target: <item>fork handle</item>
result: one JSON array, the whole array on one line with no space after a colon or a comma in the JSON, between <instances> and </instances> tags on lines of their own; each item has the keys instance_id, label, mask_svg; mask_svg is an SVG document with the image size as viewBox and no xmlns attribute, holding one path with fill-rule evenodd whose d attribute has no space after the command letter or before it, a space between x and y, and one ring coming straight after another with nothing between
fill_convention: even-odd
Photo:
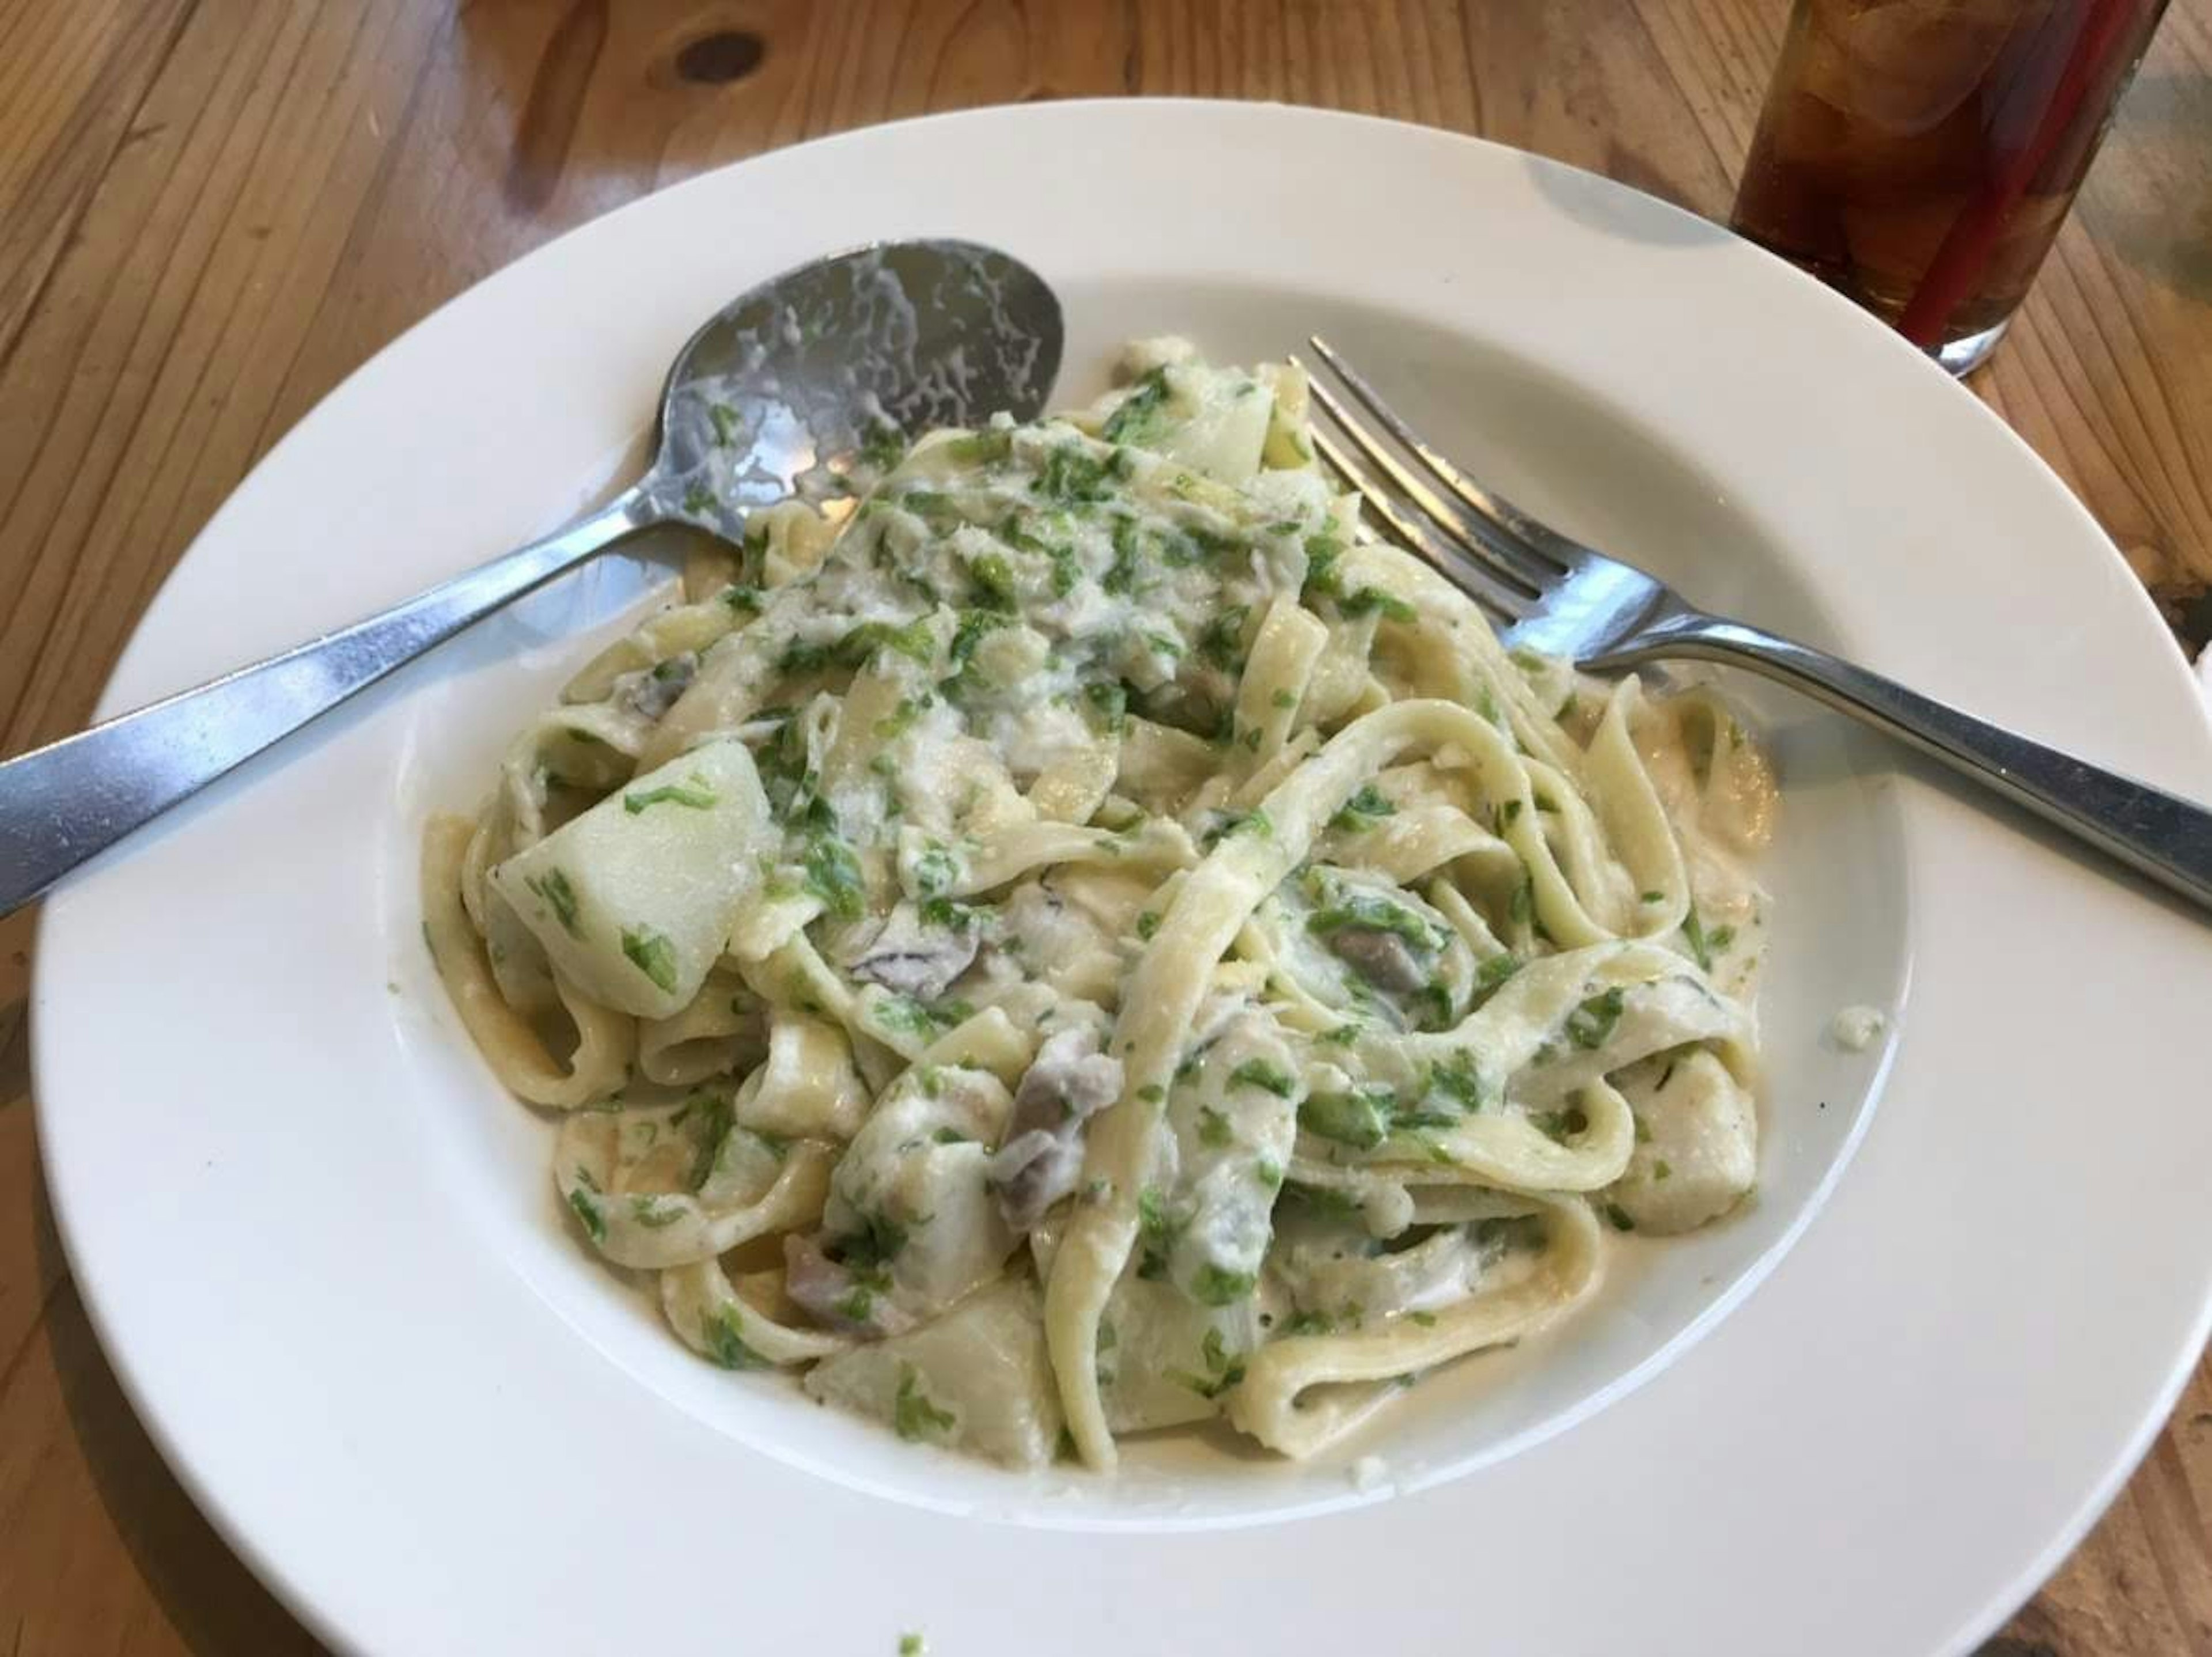
<instances>
[{"instance_id":1,"label":"fork handle","mask_svg":"<svg viewBox=\"0 0 2212 1657\"><path fill-rule=\"evenodd\" d=\"M72 870L252 757L437 644L647 522L650 505L633 489L567 528L334 633L0 764L0 917L27 903Z\"/></svg>"},{"instance_id":2,"label":"fork handle","mask_svg":"<svg viewBox=\"0 0 2212 1657\"><path fill-rule=\"evenodd\" d=\"M1741 666L1804 692L1828 706L1872 725L2001 794L2204 907L2212 911L2212 811L2164 791L2112 773L1990 724L1814 648L1734 622L1701 616L1666 629L1651 654L1708 659Z\"/></svg>"}]
</instances>

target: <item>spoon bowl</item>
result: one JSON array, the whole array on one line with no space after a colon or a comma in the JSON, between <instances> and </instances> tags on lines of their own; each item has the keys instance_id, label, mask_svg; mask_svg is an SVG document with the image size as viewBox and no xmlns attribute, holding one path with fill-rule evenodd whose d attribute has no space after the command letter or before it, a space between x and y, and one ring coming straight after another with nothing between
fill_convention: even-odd
<instances>
[{"instance_id":1,"label":"spoon bowl","mask_svg":"<svg viewBox=\"0 0 2212 1657\"><path fill-rule=\"evenodd\" d=\"M1059 368L1064 331L1058 300L1040 276L1009 255L974 243L939 240L873 245L802 266L742 295L702 326L677 356L662 396L659 456L638 488L656 521L680 520L735 540L746 510L799 493L839 495L856 461L934 428L968 424L1002 410L1024 421L1042 413Z\"/></svg>"}]
</instances>

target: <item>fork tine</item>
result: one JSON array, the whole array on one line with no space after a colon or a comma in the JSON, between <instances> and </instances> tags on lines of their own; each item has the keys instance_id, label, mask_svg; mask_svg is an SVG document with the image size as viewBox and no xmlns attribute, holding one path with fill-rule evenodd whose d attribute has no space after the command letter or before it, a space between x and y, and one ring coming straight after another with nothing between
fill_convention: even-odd
<instances>
[{"instance_id":1,"label":"fork tine","mask_svg":"<svg viewBox=\"0 0 2212 1657\"><path fill-rule=\"evenodd\" d=\"M1503 580L1490 566L1471 556L1458 540L1438 534L1425 523L1400 509L1385 489L1323 432L1316 428L1312 434L1318 453L1360 497L1400 543L1432 566L1481 606L1510 624L1524 619L1530 609L1533 595Z\"/></svg>"},{"instance_id":2,"label":"fork tine","mask_svg":"<svg viewBox=\"0 0 2212 1657\"><path fill-rule=\"evenodd\" d=\"M1565 573L1583 549L1481 485L1421 439L1369 383L1320 335L1308 339L1317 356L1340 378L1354 396L1408 452L1419 458L1492 535L1504 537L1518 551L1547 565L1532 575L1541 585ZM1455 515L1461 526L1476 533L1462 512Z\"/></svg>"},{"instance_id":3,"label":"fork tine","mask_svg":"<svg viewBox=\"0 0 2212 1657\"><path fill-rule=\"evenodd\" d=\"M1547 561L1537 559L1492 525L1443 499L1395 457L1317 378L1310 382L1310 392L1319 409L1334 422L1370 464L1387 476L1399 491L1463 547L1465 554L1512 586L1537 597L1546 585L1559 579L1561 573Z\"/></svg>"}]
</instances>

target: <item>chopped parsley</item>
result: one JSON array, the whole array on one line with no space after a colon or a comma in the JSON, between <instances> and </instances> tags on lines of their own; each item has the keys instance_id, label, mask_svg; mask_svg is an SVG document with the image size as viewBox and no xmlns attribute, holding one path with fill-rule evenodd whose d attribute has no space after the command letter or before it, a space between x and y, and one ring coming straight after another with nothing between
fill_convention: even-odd
<instances>
[{"instance_id":1,"label":"chopped parsley","mask_svg":"<svg viewBox=\"0 0 2212 1657\"><path fill-rule=\"evenodd\" d=\"M1227 608L1210 620L1199 634L1195 646L1200 659L1230 674L1241 672L1245 660L1242 646L1243 634L1249 616L1249 608L1242 605Z\"/></svg>"},{"instance_id":2,"label":"chopped parsley","mask_svg":"<svg viewBox=\"0 0 2212 1657\"><path fill-rule=\"evenodd\" d=\"M1214 1149L1225 1148L1232 1143L1233 1134L1228 1118L1220 1111L1211 1107L1200 1107L1198 1136L1202 1145Z\"/></svg>"},{"instance_id":3,"label":"chopped parsley","mask_svg":"<svg viewBox=\"0 0 2212 1657\"><path fill-rule=\"evenodd\" d=\"M1372 1150L1388 1136L1397 1103L1395 1092L1388 1087L1372 1084L1346 1092L1311 1094L1299 1104L1297 1114L1299 1126L1321 1137L1361 1150Z\"/></svg>"},{"instance_id":4,"label":"chopped parsley","mask_svg":"<svg viewBox=\"0 0 2212 1657\"><path fill-rule=\"evenodd\" d=\"M1329 821L1331 828L1346 832L1360 832L1371 828L1376 821L1395 814L1395 804L1370 782L1363 786Z\"/></svg>"},{"instance_id":5,"label":"chopped parsley","mask_svg":"<svg viewBox=\"0 0 2212 1657\"><path fill-rule=\"evenodd\" d=\"M1005 615L987 610L970 610L962 612L948 652L950 659L957 669L965 669L971 660L979 644L988 633L1012 624Z\"/></svg>"},{"instance_id":6,"label":"chopped parsley","mask_svg":"<svg viewBox=\"0 0 2212 1657\"><path fill-rule=\"evenodd\" d=\"M1624 987L1617 986L1585 999L1569 1014L1564 1026L1568 1041L1578 1049L1591 1050L1600 1047L1613 1034L1622 1015L1625 999Z\"/></svg>"},{"instance_id":7,"label":"chopped parsley","mask_svg":"<svg viewBox=\"0 0 2212 1657\"><path fill-rule=\"evenodd\" d=\"M1340 611L1349 619L1377 611L1387 620L1400 622L1413 622L1418 614L1410 604L1378 588L1366 586L1339 599Z\"/></svg>"},{"instance_id":8,"label":"chopped parsley","mask_svg":"<svg viewBox=\"0 0 2212 1657\"><path fill-rule=\"evenodd\" d=\"M1528 1118L1529 1122L1541 1133L1556 1143L1565 1144L1587 1130L1589 1119L1579 1108L1534 1113Z\"/></svg>"},{"instance_id":9,"label":"chopped parsley","mask_svg":"<svg viewBox=\"0 0 2212 1657\"><path fill-rule=\"evenodd\" d=\"M864 911L862 875L857 857L852 847L836 834L818 833L811 838L804 859L805 888L822 901L826 913L837 920L858 920Z\"/></svg>"},{"instance_id":10,"label":"chopped parsley","mask_svg":"<svg viewBox=\"0 0 2212 1657\"><path fill-rule=\"evenodd\" d=\"M865 622L849 630L836 642L829 659L848 668L862 666L880 650L888 649L927 667L934 660L935 640L925 616L899 628L881 622Z\"/></svg>"},{"instance_id":11,"label":"chopped parsley","mask_svg":"<svg viewBox=\"0 0 2212 1657\"><path fill-rule=\"evenodd\" d=\"M1534 910L1533 882L1525 871L1514 890L1509 903L1509 916L1516 924L1527 925L1532 920Z\"/></svg>"},{"instance_id":12,"label":"chopped parsley","mask_svg":"<svg viewBox=\"0 0 2212 1657\"><path fill-rule=\"evenodd\" d=\"M876 721L873 731L878 737L888 741L902 735L933 702L933 698L925 695L920 697L902 698L891 713Z\"/></svg>"},{"instance_id":13,"label":"chopped parsley","mask_svg":"<svg viewBox=\"0 0 2212 1657\"><path fill-rule=\"evenodd\" d=\"M1141 567L1139 532L1135 519L1124 515L1115 516L1111 532L1113 558L1099 585L1109 594L1125 595L1133 592Z\"/></svg>"},{"instance_id":14,"label":"chopped parsley","mask_svg":"<svg viewBox=\"0 0 2212 1657\"><path fill-rule=\"evenodd\" d=\"M1212 1307L1225 1307L1249 1296L1255 1287L1256 1278L1255 1273L1232 1272L1210 1262L1200 1268L1188 1286L1191 1296L1201 1303Z\"/></svg>"},{"instance_id":15,"label":"chopped parsley","mask_svg":"<svg viewBox=\"0 0 2212 1657\"><path fill-rule=\"evenodd\" d=\"M702 1320L702 1332L708 1358L721 1368L735 1370L754 1369L772 1367L767 1360L742 1338L740 1315L734 1307L725 1305Z\"/></svg>"},{"instance_id":16,"label":"chopped parsley","mask_svg":"<svg viewBox=\"0 0 2212 1657\"><path fill-rule=\"evenodd\" d=\"M1030 485L1031 492L1061 506L1077 506L1102 501L1109 492L1108 480L1109 462L1097 459L1078 443L1072 442L1052 448L1041 471Z\"/></svg>"},{"instance_id":17,"label":"chopped parsley","mask_svg":"<svg viewBox=\"0 0 2212 1657\"><path fill-rule=\"evenodd\" d=\"M1223 815L1202 837L1201 844L1209 850L1224 840L1243 834L1249 834L1265 840L1272 835L1273 823L1264 812L1256 810L1248 813L1232 813Z\"/></svg>"},{"instance_id":18,"label":"chopped parsley","mask_svg":"<svg viewBox=\"0 0 2212 1657\"><path fill-rule=\"evenodd\" d=\"M894 1400L893 1423L898 1436L909 1442L945 1437L957 1425L955 1415L937 1406L921 1389L919 1375L912 1365L901 1365L899 1386Z\"/></svg>"},{"instance_id":19,"label":"chopped parsley","mask_svg":"<svg viewBox=\"0 0 2212 1657\"><path fill-rule=\"evenodd\" d=\"M1477 986L1479 992L1490 992L1501 986L1516 974L1522 963L1509 952L1492 957L1481 963L1477 971Z\"/></svg>"},{"instance_id":20,"label":"chopped parsley","mask_svg":"<svg viewBox=\"0 0 2212 1657\"><path fill-rule=\"evenodd\" d=\"M944 892L957 882L961 873L960 865L950 850L941 843L932 841L914 860L913 873L919 891L932 895Z\"/></svg>"},{"instance_id":21,"label":"chopped parsley","mask_svg":"<svg viewBox=\"0 0 2212 1657\"><path fill-rule=\"evenodd\" d=\"M1482 1079L1474 1055L1463 1050L1431 1066L1427 1080L1427 1091L1443 1096L1469 1114L1481 1111L1485 1100Z\"/></svg>"},{"instance_id":22,"label":"chopped parsley","mask_svg":"<svg viewBox=\"0 0 2212 1657\"><path fill-rule=\"evenodd\" d=\"M1012 572L1005 558L993 552L975 558L969 564L969 574L977 593L978 603L986 608L1004 612L1012 612L1018 606L1018 594Z\"/></svg>"},{"instance_id":23,"label":"chopped parsley","mask_svg":"<svg viewBox=\"0 0 2212 1657\"><path fill-rule=\"evenodd\" d=\"M1127 693L1124 686L1118 683L1101 680L1086 685L1084 692L1089 724L1103 734L1119 735L1127 730Z\"/></svg>"},{"instance_id":24,"label":"chopped parsley","mask_svg":"<svg viewBox=\"0 0 2212 1657\"><path fill-rule=\"evenodd\" d=\"M1012 435L1008 429L988 428L951 439L944 444L943 453L959 464L975 465L1004 459L1011 451Z\"/></svg>"},{"instance_id":25,"label":"chopped parsley","mask_svg":"<svg viewBox=\"0 0 2212 1657\"><path fill-rule=\"evenodd\" d=\"M649 928L623 928L620 938L623 955L651 981L665 993L674 994L677 982L677 964L674 946L665 936Z\"/></svg>"},{"instance_id":26,"label":"chopped parsley","mask_svg":"<svg viewBox=\"0 0 2212 1657\"><path fill-rule=\"evenodd\" d=\"M906 1229L883 1212L863 1212L859 1216L863 1229L839 1239L836 1247L838 1262L859 1278L878 1285L888 1285L884 1270L902 1251L907 1240Z\"/></svg>"},{"instance_id":27,"label":"chopped parsley","mask_svg":"<svg viewBox=\"0 0 2212 1657\"><path fill-rule=\"evenodd\" d=\"M1290 1099L1295 1089L1294 1079L1281 1069L1259 1059L1251 1059L1237 1065L1230 1075L1233 1085L1258 1087L1280 1098Z\"/></svg>"},{"instance_id":28,"label":"chopped parsley","mask_svg":"<svg viewBox=\"0 0 2212 1657\"><path fill-rule=\"evenodd\" d=\"M1343 552L1343 543L1334 536L1323 534L1310 537L1305 543L1307 567L1302 597L1310 602L1316 596L1333 595L1339 591L1335 567Z\"/></svg>"},{"instance_id":29,"label":"chopped parsley","mask_svg":"<svg viewBox=\"0 0 2212 1657\"><path fill-rule=\"evenodd\" d=\"M906 452L907 446L903 434L896 426L887 421L878 421L873 424L860 445L860 458L864 464L878 473L887 472L896 466Z\"/></svg>"},{"instance_id":30,"label":"chopped parsley","mask_svg":"<svg viewBox=\"0 0 2212 1657\"><path fill-rule=\"evenodd\" d=\"M568 1205L580 1218L589 1235L595 1243L603 1242L606 1234L604 1217L597 1202L582 1188L570 1190L568 1196Z\"/></svg>"},{"instance_id":31,"label":"chopped parsley","mask_svg":"<svg viewBox=\"0 0 2212 1657\"><path fill-rule=\"evenodd\" d=\"M525 877L525 886L550 907L560 925L571 937L580 938L582 934L578 921L579 905L573 887L563 871L557 868L550 868L543 876Z\"/></svg>"},{"instance_id":32,"label":"chopped parsley","mask_svg":"<svg viewBox=\"0 0 2212 1657\"><path fill-rule=\"evenodd\" d=\"M1420 917L1402 906L1372 894L1348 891L1340 893L1334 902L1312 913L1307 922L1309 932L1324 937L1344 929L1370 930L1395 934L1414 946L1432 952L1443 949L1449 939Z\"/></svg>"},{"instance_id":33,"label":"chopped parsley","mask_svg":"<svg viewBox=\"0 0 2212 1657\"><path fill-rule=\"evenodd\" d=\"M687 783L665 785L641 792L624 792L623 798L624 811L631 815L641 814L654 804L667 803L696 810L708 809L719 803L719 797L703 778L694 774Z\"/></svg>"},{"instance_id":34,"label":"chopped parsley","mask_svg":"<svg viewBox=\"0 0 2212 1657\"><path fill-rule=\"evenodd\" d=\"M1206 1369L1203 1377L1179 1370L1167 1371L1170 1378L1210 1400L1216 1398L1244 1379L1245 1369L1241 1355L1230 1351L1217 1328L1209 1327L1200 1346L1200 1356Z\"/></svg>"},{"instance_id":35,"label":"chopped parsley","mask_svg":"<svg viewBox=\"0 0 2212 1657\"><path fill-rule=\"evenodd\" d=\"M977 924L979 918L987 913L987 906L964 904L939 895L925 900L919 907L920 920L926 925L963 933Z\"/></svg>"},{"instance_id":36,"label":"chopped parsley","mask_svg":"<svg viewBox=\"0 0 2212 1657\"><path fill-rule=\"evenodd\" d=\"M1170 396L1164 367L1156 367L1142 377L1101 429L1106 441L1142 445L1157 434L1162 423L1163 409Z\"/></svg>"},{"instance_id":37,"label":"chopped parsley","mask_svg":"<svg viewBox=\"0 0 2212 1657\"><path fill-rule=\"evenodd\" d=\"M1734 926L1723 926L1707 932L1695 904L1691 903L1680 929L1700 969L1710 972L1713 967L1715 956L1725 952L1734 941L1735 934Z\"/></svg>"},{"instance_id":38,"label":"chopped parsley","mask_svg":"<svg viewBox=\"0 0 2212 1657\"><path fill-rule=\"evenodd\" d=\"M697 1147L688 1184L690 1190L696 1193L704 1186L719 1163L720 1152L729 1133L732 1119L732 1103L728 1097L704 1094L693 1096L672 1119L672 1122L683 1124L696 1112L697 1132L694 1138Z\"/></svg>"},{"instance_id":39,"label":"chopped parsley","mask_svg":"<svg viewBox=\"0 0 2212 1657\"><path fill-rule=\"evenodd\" d=\"M881 1026L926 1042L934 1039L972 1016L973 1009L967 1002L957 999L947 1000L931 1006L907 995L887 994L873 1004L873 1017Z\"/></svg>"},{"instance_id":40,"label":"chopped parsley","mask_svg":"<svg viewBox=\"0 0 2212 1657\"><path fill-rule=\"evenodd\" d=\"M1138 1211L1143 1253L1139 1267L1139 1277L1150 1280L1160 1278L1166 1271L1166 1258L1182 1227L1168 1215L1164 1195L1157 1187L1146 1187L1139 1193Z\"/></svg>"}]
</instances>

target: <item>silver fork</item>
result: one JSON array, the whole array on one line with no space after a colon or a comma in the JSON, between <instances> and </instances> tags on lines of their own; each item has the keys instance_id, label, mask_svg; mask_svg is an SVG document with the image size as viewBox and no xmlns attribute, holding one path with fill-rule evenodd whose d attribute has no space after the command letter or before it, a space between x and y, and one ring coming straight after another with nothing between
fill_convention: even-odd
<instances>
[{"instance_id":1,"label":"silver fork","mask_svg":"<svg viewBox=\"0 0 2212 1657\"><path fill-rule=\"evenodd\" d=\"M1313 397L1350 447L1316 428L1316 444L1324 459L1354 488L1391 536L1430 562L1504 624L1507 645L1570 659L1588 671L1616 671L1667 658L1708 660L1741 667L1790 686L1902 740L2212 911L2212 813L2167 792L2096 767L1967 714L1817 649L1697 608L1655 577L1554 531L1476 482L1424 441L1320 336L1312 336L1312 349L1396 444L1371 431L1318 374L1310 376Z\"/></svg>"}]
</instances>

